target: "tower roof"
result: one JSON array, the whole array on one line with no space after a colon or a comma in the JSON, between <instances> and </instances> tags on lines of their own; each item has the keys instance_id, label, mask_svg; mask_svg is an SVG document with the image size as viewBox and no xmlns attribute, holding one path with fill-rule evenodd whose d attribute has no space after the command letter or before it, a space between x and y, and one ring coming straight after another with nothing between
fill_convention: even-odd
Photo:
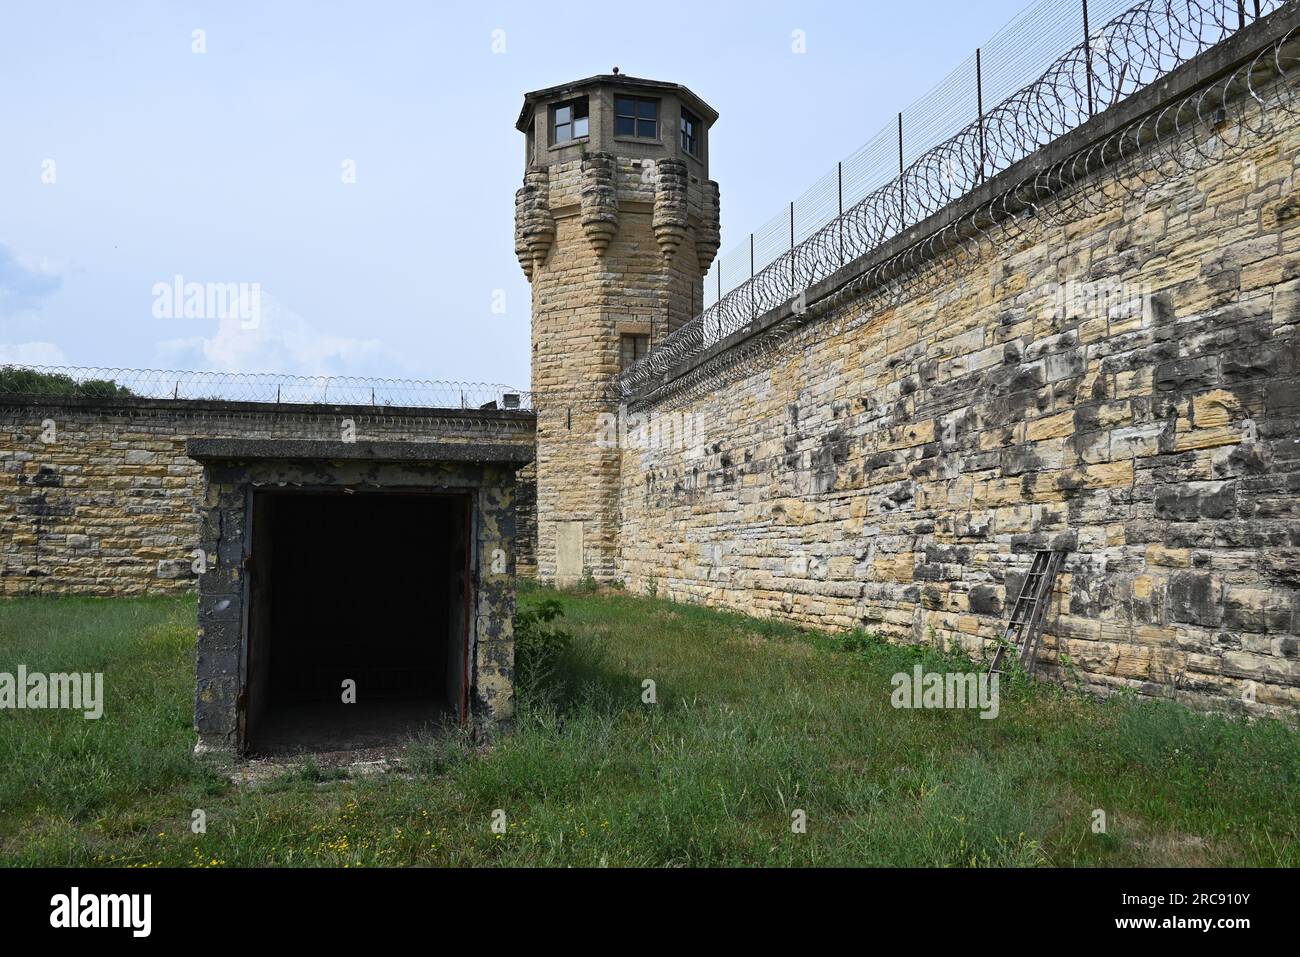
<instances>
[{"instance_id":1,"label":"tower roof","mask_svg":"<svg viewBox=\"0 0 1300 957\"><path fill-rule=\"evenodd\" d=\"M712 126L718 117L718 113L684 85L617 74L602 74L526 93L516 126L522 133L527 131L531 115L538 104L597 86L616 86L622 89L661 93L670 92L676 95L701 117L707 126Z\"/></svg>"}]
</instances>

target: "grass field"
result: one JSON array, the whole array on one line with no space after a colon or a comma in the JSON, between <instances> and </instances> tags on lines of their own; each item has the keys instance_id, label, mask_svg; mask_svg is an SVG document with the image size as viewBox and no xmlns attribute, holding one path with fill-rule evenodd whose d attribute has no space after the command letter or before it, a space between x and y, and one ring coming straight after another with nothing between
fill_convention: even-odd
<instances>
[{"instance_id":1,"label":"grass field","mask_svg":"<svg viewBox=\"0 0 1300 957\"><path fill-rule=\"evenodd\" d=\"M964 667L930 650L887 646L863 636L828 636L724 613L617 593L560 595L572 640L522 694L515 732L484 753L456 735L415 742L395 771L348 778L307 764L253 786L232 784L215 760L192 756L194 604L191 599L22 599L0 602L0 671L104 671L105 715L95 722L66 711L0 711L0 862L10 865L246 866L267 865L914 865L1300 865L1300 751L1295 733L1276 721L1249 723L1193 713L1172 704L1118 697L1102 702L1019 681L1003 686L999 717L984 721L975 710L897 710L890 705L891 676L920 661L931 671ZM641 702L644 679L656 682L657 705ZM206 812L207 833L190 831L193 810ZM506 812L506 834L490 829L495 809ZM806 834L791 831L794 811L806 812ZM1094 809L1106 812L1106 833L1093 833ZM529 590L526 603L554 593Z\"/></svg>"}]
</instances>

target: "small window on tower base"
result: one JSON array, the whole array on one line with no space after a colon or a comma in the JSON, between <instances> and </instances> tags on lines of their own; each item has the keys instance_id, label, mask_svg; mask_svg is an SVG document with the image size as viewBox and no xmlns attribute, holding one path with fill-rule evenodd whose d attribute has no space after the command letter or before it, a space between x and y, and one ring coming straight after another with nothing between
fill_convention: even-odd
<instances>
[{"instance_id":1,"label":"small window on tower base","mask_svg":"<svg viewBox=\"0 0 1300 957\"><path fill-rule=\"evenodd\" d=\"M620 338L620 348L621 368L625 370L647 353L649 336L642 334L623 334Z\"/></svg>"}]
</instances>

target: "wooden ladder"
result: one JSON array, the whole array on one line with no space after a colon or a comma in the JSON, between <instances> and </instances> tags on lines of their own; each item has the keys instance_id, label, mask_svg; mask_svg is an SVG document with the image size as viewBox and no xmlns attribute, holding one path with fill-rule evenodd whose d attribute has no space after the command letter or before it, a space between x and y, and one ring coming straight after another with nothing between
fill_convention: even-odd
<instances>
[{"instance_id":1,"label":"wooden ladder","mask_svg":"<svg viewBox=\"0 0 1300 957\"><path fill-rule=\"evenodd\" d=\"M1051 550L1039 550L1036 554L1013 610L1010 621L990 665L989 675L1000 673L1005 655L1009 647L1014 647L1027 674L1032 674L1036 659L1045 613L1050 602L1054 581L1065 553Z\"/></svg>"}]
</instances>

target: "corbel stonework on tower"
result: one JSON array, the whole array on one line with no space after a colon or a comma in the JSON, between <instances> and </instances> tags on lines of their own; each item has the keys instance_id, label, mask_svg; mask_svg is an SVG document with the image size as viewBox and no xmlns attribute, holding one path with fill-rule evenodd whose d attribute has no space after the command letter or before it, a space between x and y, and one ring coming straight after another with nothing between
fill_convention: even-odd
<instances>
[{"instance_id":1,"label":"corbel stonework on tower","mask_svg":"<svg viewBox=\"0 0 1300 957\"><path fill-rule=\"evenodd\" d=\"M675 252L686 236L688 218L687 197L688 174L686 164L680 160L663 159L658 161L652 224L664 264L670 263Z\"/></svg>"},{"instance_id":2,"label":"corbel stonework on tower","mask_svg":"<svg viewBox=\"0 0 1300 957\"><path fill-rule=\"evenodd\" d=\"M526 242L524 227L525 212L529 196L528 188L526 186L516 190L515 215L514 243L517 259L530 282L532 278L532 258Z\"/></svg>"},{"instance_id":3,"label":"corbel stonework on tower","mask_svg":"<svg viewBox=\"0 0 1300 957\"><path fill-rule=\"evenodd\" d=\"M616 182L617 167L615 157L611 154L603 152L590 153L582 159L581 221L585 234L599 257L603 256L618 228L618 206Z\"/></svg>"},{"instance_id":4,"label":"corbel stonework on tower","mask_svg":"<svg viewBox=\"0 0 1300 957\"><path fill-rule=\"evenodd\" d=\"M549 171L544 168L530 169L525 176L525 184L516 193L515 251L521 265L531 282L535 266L544 261L554 240L556 232L555 222L549 207Z\"/></svg>"},{"instance_id":5,"label":"corbel stonework on tower","mask_svg":"<svg viewBox=\"0 0 1300 957\"><path fill-rule=\"evenodd\" d=\"M701 274L707 273L720 247L720 195L719 186L716 181L708 180L703 185L702 207L699 225L696 230L696 250Z\"/></svg>"}]
</instances>

